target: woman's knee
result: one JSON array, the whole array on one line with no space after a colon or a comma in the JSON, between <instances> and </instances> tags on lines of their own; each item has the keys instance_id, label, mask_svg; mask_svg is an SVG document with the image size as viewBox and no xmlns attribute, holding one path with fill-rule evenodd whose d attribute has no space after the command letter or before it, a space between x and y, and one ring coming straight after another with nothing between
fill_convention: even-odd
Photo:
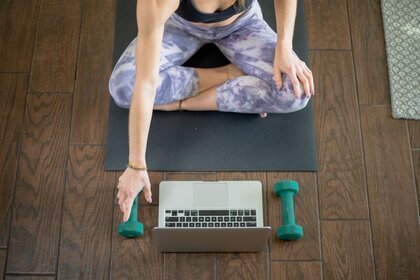
<instances>
[{"instance_id":1,"label":"woman's knee","mask_svg":"<svg viewBox=\"0 0 420 280\"><path fill-rule=\"evenodd\" d=\"M156 88L154 105L155 103L156 105L169 103L198 94L199 86L198 75L194 68L181 66L172 66L159 71L159 81ZM117 65L111 75L109 82L109 91L115 102L119 106L125 108L129 108L135 80L135 69L129 65Z\"/></svg>"},{"instance_id":2,"label":"woman's knee","mask_svg":"<svg viewBox=\"0 0 420 280\"><path fill-rule=\"evenodd\" d=\"M157 87L156 92L155 104L164 104L173 102L193 96L197 95L199 92L199 85L198 74L194 68L185 66L175 65L162 70L159 73L159 82Z\"/></svg>"},{"instance_id":3,"label":"woman's knee","mask_svg":"<svg viewBox=\"0 0 420 280\"><path fill-rule=\"evenodd\" d=\"M109 91L111 96L119 107L126 108L130 108L131 98L134 82L134 78L132 74L131 75L129 71L125 71L117 66L113 71L110 78L108 88L109 86Z\"/></svg>"},{"instance_id":4,"label":"woman's knee","mask_svg":"<svg viewBox=\"0 0 420 280\"><path fill-rule=\"evenodd\" d=\"M216 95L216 102L219 111L257 113L263 112L274 113L289 113L303 109L307 104L308 100L304 95L300 95L299 98L295 98L293 87L285 78L283 86L280 90L276 88L274 81L269 83L258 77L245 75L229 80L217 88Z\"/></svg>"},{"instance_id":5,"label":"woman's knee","mask_svg":"<svg viewBox=\"0 0 420 280\"><path fill-rule=\"evenodd\" d=\"M298 90L299 94L297 98L295 94L295 89L292 82L287 74L282 73L282 87L278 90L274 82L270 83L271 90L269 94L272 100L273 108L276 112L281 113L290 113L304 109L308 103L309 99L304 92L303 86L301 82L299 82L299 88Z\"/></svg>"}]
</instances>

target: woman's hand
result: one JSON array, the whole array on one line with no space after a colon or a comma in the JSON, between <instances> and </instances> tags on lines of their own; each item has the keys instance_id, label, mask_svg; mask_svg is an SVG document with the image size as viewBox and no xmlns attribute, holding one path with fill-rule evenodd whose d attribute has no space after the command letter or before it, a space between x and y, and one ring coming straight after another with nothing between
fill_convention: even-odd
<instances>
[{"instance_id":1,"label":"woman's hand","mask_svg":"<svg viewBox=\"0 0 420 280\"><path fill-rule=\"evenodd\" d=\"M143 193L146 200L150 203L152 202L152 197L150 180L148 174L146 170L142 170L140 171L129 168L127 168L123 174L119 178L118 186L117 187L119 190L117 194L118 202L121 210L124 214L123 222L126 222L130 216L132 206L135 198L144 187Z\"/></svg>"},{"instance_id":2,"label":"woman's hand","mask_svg":"<svg viewBox=\"0 0 420 280\"><path fill-rule=\"evenodd\" d=\"M282 80L281 73L286 73L292 81L296 98L298 98L300 94L299 89L299 81L302 82L305 94L308 97L315 94L313 78L311 70L307 66L305 62L301 61L291 47L285 46L280 44L276 44L275 55L273 66L274 74L273 72L274 80L279 90L282 86Z\"/></svg>"}]
</instances>

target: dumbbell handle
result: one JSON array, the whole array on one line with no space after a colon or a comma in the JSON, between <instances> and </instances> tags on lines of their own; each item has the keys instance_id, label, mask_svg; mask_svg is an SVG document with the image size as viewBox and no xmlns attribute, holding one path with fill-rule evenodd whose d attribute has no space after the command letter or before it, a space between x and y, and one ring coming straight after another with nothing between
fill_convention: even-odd
<instances>
[{"instance_id":1,"label":"dumbbell handle","mask_svg":"<svg viewBox=\"0 0 420 280\"><path fill-rule=\"evenodd\" d=\"M294 193L292 192L285 192L281 194L281 201L283 208L282 206L283 225L294 224L295 224L294 207L294 200L293 202L294 197Z\"/></svg>"},{"instance_id":2,"label":"dumbbell handle","mask_svg":"<svg viewBox=\"0 0 420 280\"><path fill-rule=\"evenodd\" d=\"M131 210L130 216L128 220L126 221L129 222L137 221L138 217L138 195L137 195L134 200Z\"/></svg>"}]
</instances>

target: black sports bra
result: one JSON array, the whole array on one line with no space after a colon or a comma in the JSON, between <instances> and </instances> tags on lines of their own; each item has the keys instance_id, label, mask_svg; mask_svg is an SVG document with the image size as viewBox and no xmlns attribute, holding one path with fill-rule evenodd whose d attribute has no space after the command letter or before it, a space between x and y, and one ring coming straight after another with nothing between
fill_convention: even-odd
<instances>
[{"instance_id":1,"label":"black sports bra","mask_svg":"<svg viewBox=\"0 0 420 280\"><path fill-rule=\"evenodd\" d=\"M192 1L194 0L180 0L179 8L174 12L183 18L188 21L197 22L204 22L206 23L219 22L227 19L234 15L239 13L250 6L253 0L245 0L244 8L239 7L238 0L228 8L222 11L217 12L213 13L203 13L197 10L194 3Z\"/></svg>"}]
</instances>

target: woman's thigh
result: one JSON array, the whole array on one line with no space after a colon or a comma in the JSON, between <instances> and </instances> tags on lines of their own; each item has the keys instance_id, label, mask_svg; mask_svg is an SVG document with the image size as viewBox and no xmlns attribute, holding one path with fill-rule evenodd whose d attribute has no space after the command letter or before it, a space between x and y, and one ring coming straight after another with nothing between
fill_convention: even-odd
<instances>
[{"instance_id":1,"label":"woman's thigh","mask_svg":"<svg viewBox=\"0 0 420 280\"><path fill-rule=\"evenodd\" d=\"M223 110L230 110L234 107L240 106L241 100L247 100L241 103L247 103L247 110L253 110L253 112L264 112L265 110L273 112L291 112L301 109L306 106L309 99L305 97L300 83L301 95L297 100L293 93L294 89L291 81L287 74L282 74L283 87L278 90L273 79L274 75L273 69L273 65L277 40L277 35L263 18L261 13L255 13L247 22L244 26L228 35L214 42L225 56L234 64L243 71L246 75L227 82L218 88L218 99ZM236 95L235 98L227 98L228 94ZM236 108L237 113L242 109ZM235 99L237 103L232 103Z\"/></svg>"},{"instance_id":2,"label":"woman's thigh","mask_svg":"<svg viewBox=\"0 0 420 280\"><path fill-rule=\"evenodd\" d=\"M178 25L174 24L170 17L165 24L164 32L162 42L159 71L159 82L155 100L157 104L166 103L177 98L175 95L183 96L188 93L180 93L179 89L194 91L197 90L198 81L193 80L199 78L192 68L179 66L188 60L204 43L196 37L192 36ZM131 96L133 90L136 77L136 68L135 53L137 37L132 40L117 62L112 72L109 82L109 89L110 93L118 106L127 108L130 106Z\"/></svg>"}]
</instances>

